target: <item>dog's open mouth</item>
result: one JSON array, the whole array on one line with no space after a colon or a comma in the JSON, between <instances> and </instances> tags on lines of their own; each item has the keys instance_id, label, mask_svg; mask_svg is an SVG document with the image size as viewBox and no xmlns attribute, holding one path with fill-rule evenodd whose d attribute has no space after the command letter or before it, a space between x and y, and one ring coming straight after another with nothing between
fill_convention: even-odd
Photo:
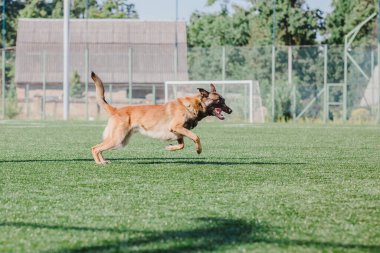
<instances>
[{"instance_id":1,"label":"dog's open mouth","mask_svg":"<svg viewBox=\"0 0 380 253\"><path fill-rule=\"evenodd\" d=\"M220 119L220 120L224 120L224 117L222 113L222 109L220 108L214 108L213 111L213 115Z\"/></svg>"}]
</instances>

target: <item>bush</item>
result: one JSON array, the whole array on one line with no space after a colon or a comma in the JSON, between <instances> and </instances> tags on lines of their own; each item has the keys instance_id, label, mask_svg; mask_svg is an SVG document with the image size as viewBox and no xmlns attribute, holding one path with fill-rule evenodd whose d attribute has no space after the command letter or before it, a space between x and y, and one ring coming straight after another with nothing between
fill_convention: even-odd
<instances>
[{"instance_id":1,"label":"bush","mask_svg":"<svg viewBox=\"0 0 380 253\"><path fill-rule=\"evenodd\" d=\"M80 76L76 70L75 70L72 77L70 81L71 82L70 91L70 96L74 98L83 98L83 90L82 86L80 82Z\"/></svg>"},{"instance_id":2,"label":"bush","mask_svg":"<svg viewBox=\"0 0 380 253\"><path fill-rule=\"evenodd\" d=\"M371 116L369 110L368 110L364 108L356 108L358 109L354 109L351 113L351 121L356 122L354 123L358 123L369 122L371 120Z\"/></svg>"},{"instance_id":3,"label":"bush","mask_svg":"<svg viewBox=\"0 0 380 253\"><path fill-rule=\"evenodd\" d=\"M16 87L14 83L12 82L10 86L6 95L6 99L5 112L6 117L10 119L15 118L19 113L17 96Z\"/></svg>"}]
</instances>

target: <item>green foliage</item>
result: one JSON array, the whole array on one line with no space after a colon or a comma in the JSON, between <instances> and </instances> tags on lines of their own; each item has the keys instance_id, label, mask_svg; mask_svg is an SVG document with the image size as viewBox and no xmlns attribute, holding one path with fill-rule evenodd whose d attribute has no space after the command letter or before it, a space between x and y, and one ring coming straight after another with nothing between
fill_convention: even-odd
<instances>
[{"instance_id":1,"label":"green foliage","mask_svg":"<svg viewBox=\"0 0 380 253\"><path fill-rule=\"evenodd\" d=\"M276 25L275 29L276 35L276 45L312 45L317 43L316 38L318 32L324 28L322 13L319 9L311 9L305 4L304 0L282 0L276 2ZM272 44L273 24L273 5L272 1L259 1L250 9L255 12L252 23L252 38L249 45L263 45Z\"/></svg>"},{"instance_id":2,"label":"green foliage","mask_svg":"<svg viewBox=\"0 0 380 253\"><path fill-rule=\"evenodd\" d=\"M6 42L6 46L14 46L16 42L17 19L19 15L19 11L25 7L25 5L24 1L18 0L13 0L11 1L6 1L6 5L5 14L6 15L5 20L6 36L5 34ZM2 43L2 36L0 36L1 45Z\"/></svg>"},{"instance_id":3,"label":"green foliage","mask_svg":"<svg viewBox=\"0 0 380 253\"><path fill-rule=\"evenodd\" d=\"M32 0L27 4L25 8L20 11L20 15L21 17L30 18L34 18L41 17L43 18L47 16L46 6L47 6L44 1L36 0Z\"/></svg>"},{"instance_id":4,"label":"green foliage","mask_svg":"<svg viewBox=\"0 0 380 253\"><path fill-rule=\"evenodd\" d=\"M7 118L11 119L15 117L19 114L18 102L17 97L16 87L13 81L7 91L6 96L5 114Z\"/></svg>"},{"instance_id":5,"label":"green foliage","mask_svg":"<svg viewBox=\"0 0 380 253\"><path fill-rule=\"evenodd\" d=\"M6 1L6 41L7 46L15 46L16 40L17 18L63 18L63 0L53 0L49 1L41 0L28 0L24 1L20 0L14 0L10 1ZM129 0L110 0L102 1L88 0L89 13L88 14L89 18L138 18L138 14L133 3L129 3ZM71 18L85 18L86 1L82 0L74 0L71 9Z\"/></svg>"},{"instance_id":6,"label":"green foliage","mask_svg":"<svg viewBox=\"0 0 380 253\"><path fill-rule=\"evenodd\" d=\"M79 75L77 70L76 69L73 73L73 74L70 81L70 96L74 98L82 98L83 96L83 89L80 80L80 75Z\"/></svg>"},{"instance_id":7,"label":"green foliage","mask_svg":"<svg viewBox=\"0 0 380 253\"><path fill-rule=\"evenodd\" d=\"M88 0L89 16L91 18L138 18L137 12L135 9L135 5L129 2L129 0L108 0L100 2L99 3L95 0ZM63 5L62 1L58 0L54 0L50 2L39 0L29 0L26 5L26 6L20 13L21 17L35 18L39 17L44 18L59 18L63 17ZM71 17L76 18L85 18L86 5L86 1L82 0L73 0L73 6L71 6Z\"/></svg>"},{"instance_id":8,"label":"green foliage","mask_svg":"<svg viewBox=\"0 0 380 253\"><path fill-rule=\"evenodd\" d=\"M249 42L250 36L250 12L240 8L238 8L233 16L227 15L229 14L223 11L216 13L206 14L198 12L193 13L190 19L190 24L188 27L188 31L187 35L188 39L188 45L191 47L207 47L221 45L225 45L244 46Z\"/></svg>"},{"instance_id":9,"label":"green foliage","mask_svg":"<svg viewBox=\"0 0 380 253\"><path fill-rule=\"evenodd\" d=\"M208 14L196 12L191 18L188 33L188 42L190 46L195 46L228 45L240 46L251 45L265 45L272 44L273 10L273 5L272 1L256 1L247 9L235 5L233 14L229 16L226 6L226 1L222 5L222 9L220 12ZM316 39L318 32L324 29L324 25L322 13L319 9L311 9L306 5L304 0L283 0L277 1L276 8L276 45L309 45L317 43ZM214 4L218 1L212 0L208 4Z\"/></svg>"},{"instance_id":10,"label":"green foliage","mask_svg":"<svg viewBox=\"0 0 380 253\"><path fill-rule=\"evenodd\" d=\"M326 43L334 45L344 44L344 38L346 34L347 34L359 24L372 14L377 11L376 9L377 1L369 0L333 0L332 2L333 12L327 15L326 20L326 30L325 35L327 36ZM365 42L370 43L376 41L376 34L375 28L376 22L376 18L373 18L372 20L363 26L357 35L353 43L355 45L361 44Z\"/></svg>"},{"instance_id":11,"label":"green foliage","mask_svg":"<svg viewBox=\"0 0 380 253\"><path fill-rule=\"evenodd\" d=\"M52 11L51 18L62 18L63 16L63 2L59 1L60 2L57 2L53 10ZM75 8L74 9L75 11Z\"/></svg>"},{"instance_id":12,"label":"green foliage","mask_svg":"<svg viewBox=\"0 0 380 253\"><path fill-rule=\"evenodd\" d=\"M89 17L94 18L138 18L138 14L136 10L135 9L135 5L130 3L129 4L129 0L108 0L104 1L102 6L95 6L90 9L89 13Z\"/></svg>"},{"instance_id":13,"label":"green foliage","mask_svg":"<svg viewBox=\"0 0 380 253\"><path fill-rule=\"evenodd\" d=\"M72 6L71 7L71 17L80 18L85 18L86 16L86 0L75 0ZM89 10L93 9L94 8L98 8L98 5L96 0L87 0Z\"/></svg>"}]
</instances>

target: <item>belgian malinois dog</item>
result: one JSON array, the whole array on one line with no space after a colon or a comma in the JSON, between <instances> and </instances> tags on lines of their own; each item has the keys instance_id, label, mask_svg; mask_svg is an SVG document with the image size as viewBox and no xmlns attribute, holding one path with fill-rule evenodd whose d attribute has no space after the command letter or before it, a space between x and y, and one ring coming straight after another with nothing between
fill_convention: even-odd
<instances>
[{"instance_id":1,"label":"belgian malinois dog","mask_svg":"<svg viewBox=\"0 0 380 253\"><path fill-rule=\"evenodd\" d=\"M217 93L214 85L210 83L210 92L198 87L199 94L189 97L184 97L159 105L133 105L120 108L116 108L107 103L104 96L104 87L100 78L93 71L90 77L94 80L96 88L96 98L99 105L104 108L109 115L108 123L103 133L103 142L91 148L94 160L98 164L104 164L108 162L102 156L102 151L123 147L127 144L129 139L134 132L139 132L144 135L154 138L168 141L172 140L176 140L179 144L166 146L166 150L172 151L184 149L184 135L195 142L196 153L201 154L202 148L200 138L190 130L194 128L200 120L208 116L215 116L221 120L225 119L221 112L231 114L232 110L225 104L225 100L221 95Z\"/></svg>"}]
</instances>

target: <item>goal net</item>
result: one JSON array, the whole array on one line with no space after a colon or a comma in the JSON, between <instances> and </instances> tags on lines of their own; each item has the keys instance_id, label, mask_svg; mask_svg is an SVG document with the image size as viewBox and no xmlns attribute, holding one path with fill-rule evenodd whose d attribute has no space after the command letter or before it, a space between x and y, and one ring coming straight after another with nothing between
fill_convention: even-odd
<instances>
[{"instance_id":1,"label":"goal net","mask_svg":"<svg viewBox=\"0 0 380 253\"><path fill-rule=\"evenodd\" d=\"M230 80L226 81L165 81L165 102L178 98L178 97L191 96L198 93L197 88L202 88L209 91L211 82L216 86L216 91L224 97L228 106L234 111L231 115L224 114L228 122L241 122L260 123L264 123L265 115L265 109L262 105L262 102L259 85L258 81L246 80Z\"/></svg>"}]
</instances>

